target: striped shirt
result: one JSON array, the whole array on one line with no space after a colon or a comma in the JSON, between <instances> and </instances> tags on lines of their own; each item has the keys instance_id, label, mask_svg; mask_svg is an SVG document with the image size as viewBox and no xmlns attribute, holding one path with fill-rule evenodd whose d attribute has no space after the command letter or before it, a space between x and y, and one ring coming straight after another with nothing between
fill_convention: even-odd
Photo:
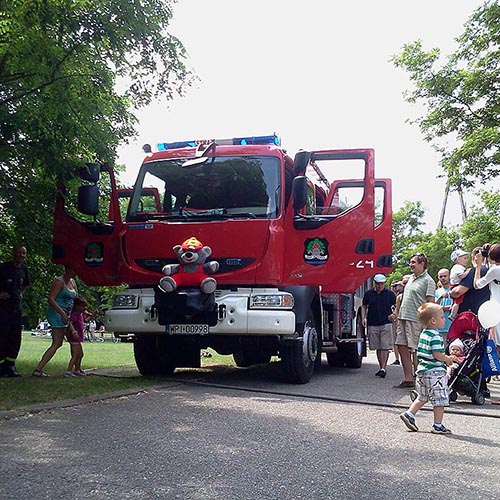
<instances>
[{"instance_id":1,"label":"striped shirt","mask_svg":"<svg viewBox=\"0 0 500 500\"><path fill-rule=\"evenodd\" d=\"M445 363L434 358L433 352L445 352L443 339L441 334L436 329L424 329L420 334L417 352L418 365L417 369L417 373L422 373L429 370L436 369L446 369Z\"/></svg>"},{"instance_id":2,"label":"striped shirt","mask_svg":"<svg viewBox=\"0 0 500 500\"><path fill-rule=\"evenodd\" d=\"M418 315L417 311L420 306L426 302L428 296L434 298L436 289L436 284L432 278L428 273L426 269L418 276L412 274L404 290L400 309L398 319L413 321L418 323Z\"/></svg>"}]
</instances>

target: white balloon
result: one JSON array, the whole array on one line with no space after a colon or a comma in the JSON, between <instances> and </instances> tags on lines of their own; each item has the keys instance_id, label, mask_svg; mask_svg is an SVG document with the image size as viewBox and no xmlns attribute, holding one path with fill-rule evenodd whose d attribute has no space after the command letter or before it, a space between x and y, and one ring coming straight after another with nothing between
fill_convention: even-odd
<instances>
[{"instance_id":1,"label":"white balloon","mask_svg":"<svg viewBox=\"0 0 500 500\"><path fill-rule=\"evenodd\" d=\"M479 307L478 312L478 317L480 324L481 322L482 327L486 329L497 325L500 321L500 303L490 300L485 302Z\"/></svg>"}]
</instances>

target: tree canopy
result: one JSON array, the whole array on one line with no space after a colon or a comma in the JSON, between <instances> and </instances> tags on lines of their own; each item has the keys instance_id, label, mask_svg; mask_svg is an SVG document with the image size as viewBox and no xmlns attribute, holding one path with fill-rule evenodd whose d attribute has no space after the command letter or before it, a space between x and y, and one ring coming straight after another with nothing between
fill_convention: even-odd
<instances>
[{"instance_id":1,"label":"tree canopy","mask_svg":"<svg viewBox=\"0 0 500 500\"><path fill-rule=\"evenodd\" d=\"M28 246L30 261L42 266L34 276L32 288L41 294L43 283L37 283L37 278L46 279L50 265L51 229L56 178L71 179L82 163L96 159L113 163L116 158L117 146L135 134L134 108L145 106L160 95L169 100L176 94L182 94L194 77L185 64L186 54L182 43L168 31L174 1L167 0L1 0L0 5L0 251L5 261L11 254L11 246L21 241Z\"/></svg>"},{"instance_id":2,"label":"tree canopy","mask_svg":"<svg viewBox=\"0 0 500 500\"><path fill-rule=\"evenodd\" d=\"M408 72L413 88L406 93L407 100L412 103L419 102L425 105L427 113L416 120L424 136L442 155L442 167L450 182L452 188L473 187L477 181L483 183L500 174L500 82L500 7L497 0L489 0L473 13L465 25L464 33L457 39L458 48L442 64L440 49L425 51L421 40L406 44L401 52L393 58L394 64Z\"/></svg>"}]
</instances>

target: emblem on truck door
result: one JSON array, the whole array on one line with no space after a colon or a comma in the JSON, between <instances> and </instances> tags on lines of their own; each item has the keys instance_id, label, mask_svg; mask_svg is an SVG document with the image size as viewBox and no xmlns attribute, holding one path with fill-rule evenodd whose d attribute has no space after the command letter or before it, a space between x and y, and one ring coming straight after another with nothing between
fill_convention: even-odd
<instances>
[{"instance_id":1,"label":"emblem on truck door","mask_svg":"<svg viewBox=\"0 0 500 500\"><path fill-rule=\"evenodd\" d=\"M93 267L98 266L103 263L104 257L104 248L102 242L92 242L87 244L85 248L85 254L84 258L87 265Z\"/></svg>"},{"instance_id":2,"label":"emblem on truck door","mask_svg":"<svg viewBox=\"0 0 500 500\"><path fill-rule=\"evenodd\" d=\"M306 263L313 265L321 265L325 264L328 260L329 256L328 250L329 242L324 238L317 238L309 238L305 240L304 245L304 259Z\"/></svg>"}]
</instances>

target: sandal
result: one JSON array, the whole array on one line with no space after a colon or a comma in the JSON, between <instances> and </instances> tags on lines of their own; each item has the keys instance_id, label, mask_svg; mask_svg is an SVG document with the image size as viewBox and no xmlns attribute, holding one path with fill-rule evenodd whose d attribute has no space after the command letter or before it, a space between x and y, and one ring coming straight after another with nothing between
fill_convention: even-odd
<instances>
[{"instance_id":1,"label":"sandal","mask_svg":"<svg viewBox=\"0 0 500 500\"><path fill-rule=\"evenodd\" d=\"M35 369L32 373L32 377L48 377L49 375L41 370Z\"/></svg>"}]
</instances>

